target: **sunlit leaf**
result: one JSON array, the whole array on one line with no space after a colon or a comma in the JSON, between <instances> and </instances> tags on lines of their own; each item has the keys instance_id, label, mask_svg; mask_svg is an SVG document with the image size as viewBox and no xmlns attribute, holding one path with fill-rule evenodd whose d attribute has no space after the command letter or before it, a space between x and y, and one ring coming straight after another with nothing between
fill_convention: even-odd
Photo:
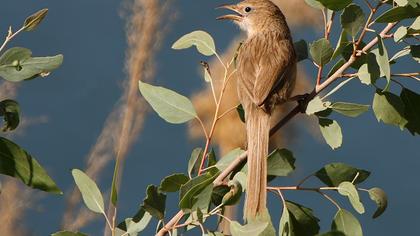
<instances>
[{"instance_id":1,"label":"sunlit leaf","mask_svg":"<svg viewBox=\"0 0 420 236\"><path fill-rule=\"evenodd\" d=\"M237 221L232 221L230 224L230 229L232 236L258 236L265 230L268 225L268 222L257 222L255 221L251 223L244 225L239 224Z\"/></svg>"},{"instance_id":2,"label":"sunlit leaf","mask_svg":"<svg viewBox=\"0 0 420 236\"><path fill-rule=\"evenodd\" d=\"M329 107L332 109L336 112L351 117L356 117L364 113L369 110L370 105L366 105L351 103L339 102L335 102Z\"/></svg>"},{"instance_id":3,"label":"sunlit leaf","mask_svg":"<svg viewBox=\"0 0 420 236\"><path fill-rule=\"evenodd\" d=\"M336 214L333 221L331 229L335 230L340 231L349 236L363 236L363 234L361 226L358 220L349 212L343 209L340 209Z\"/></svg>"},{"instance_id":4,"label":"sunlit leaf","mask_svg":"<svg viewBox=\"0 0 420 236\"><path fill-rule=\"evenodd\" d=\"M315 0L305 0L306 4L307 4L312 7L316 9L320 9L320 10L324 9L324 7L319 1Z\"/></svg>"},{"instance_id":5,"label":"sunlit leaf","mask_svg":"<svg viewBox=\"0 0 420 236\"><path fill-rule=\"evenodd\" d=\"M394 41L397 42L398 42L405 38L408 32L408 27L402 26L401 26L395 31L394 36Z\"/></svg>"},{"instance_id":6,"label":"sunlit leaf","mask_svg":"<svg viewBox=\"0 0 420 236\"><path fill-rule=\"evenodd\" d=\"M277 176L287 176L292 172L293 172L295 168L294 163L295 163L295 159L292 152L286 149L276 149L268 156L267 163L267 173L268 175Z\"/></svg>"},{"instance_id":7,"label":"sunlit leaf","mask_svg":"<svg viewBox=\"0 0 420 236\"><path fill-rule=\"evenodd\" d=\"M332 104L329 102L323 102L319 96L315 96L308 104L306 110L306 114L308 115L312 115L318 112L326 110Z\"/></svg>"},{"instance_id":8,"label":"sunlit leaf","mask_svg":"<svg viewBox=\"0 0 420 236\"><path fill-rule=\"evenodd\" d=\"M369 53L366 57L366 63L361 66L360 67L357 74L358 77L362 83L368 85L375 84L376 80L381 76L380 68L376 59L376 55L372 53Z\"/></svg>"},{"instance_id":9,"label":"sunlit leaf","mask_svg":"<svg viewBox=\"0 0 420 236\"><path fill-rule=\"evenodd\" d=\"M118 228L125 232L123 233L129 234L126 236L132 236L136 235L144 230L150 222L152 218L152 215L147 212L144 211L144 209L140 209L139 213L136 214L137 218L128 218L126 219L118 225Z\"/></svg>"},{"instance_id":10,"label":"sunlit leaf","mask_svg":"<svg viewBox=\"0 0 420 236\"><path fill-rule=\"evenodd\" d=\"M376 22L381 23L388 23L400 21L405 19L418 17L420 14L420 9L419 7L405 6L403 7L396 7L392 8L385 12L375 20Z\"/></svg>"},{"instance_id":11,"label":"sunlit leaf","mask_svg":"<svg viewBox=\"0 0 420 236\"><path fill-rule=\"evenodd\" d=\"M381 36L377 34L378 42L378 48L373 50L372 49L372 53L376 55L376 59L380 69L381 73L381 75L384 75L387 79L388 83L384 89L384 92L388 90L391 79L391 72L388 54L384 43Z\"/></svg>"},{"instance_id":12,"label":"sunlit leaf","mask_svg":"<svg viewBox=\"0 0 420 236\"><path fill-rule=\"evenodd\" d=\"M359 195L357 190L354 184L353 184L350 182L346 181L341 183L340 184L338 187L338 192L342 195L348 197L349 200L354 209L360 214L363 214L365 211L365 209L362 203L361 203Z\"/></svg>"},{"instance_id":13,"label":"sunlit leaf","mask_svg":"<svg viewBox=\"0 0 420 236\"><path fill-rule=\"evenodd\" d=\"M192 209L192 208L197 201L197 195L204 190L207 186L211 185L213 181L217 176L217 174L208 172L206 172L206 173L196 177L188 181L188 182L181 186L179 196L179 207L185 211L186 210Z\"/></svg>"},{"instance_id":14,"label":"sunlit leaf","mask_svg":"<svg viewBox=\"0 0 420 236\"><path fill-rule=\"evenodd\" d=\"M78 169L73 169L72 172L73 177L76 184L81 193L83 199L86 206L92 211L98 213L105 214L105 211L103 198L101 193L98 187L94 181L82 171Z\"/></svg>"},{"instance_id":15,"label":"sunlit leaf","mask_svg":"<svg viewBox=\"0 0 420 236\"><path fill-rule=\"evenodd\" d=\"M186 122L197 117L197 115L192 103L188 98L177 93L171 90L161 87L155 86L139 81L139 88L141 93L146 100L158 114L162 118L168 122L171 123L177 124Z\"/></svg>"},{"instance_id":16,"label":"sunlit leaf","mask_svg":"<svg viewBox=\"0 0 420 236\"><path fill-rule=\"evenodd\" d=\"M14 82L18 82L20 81L34 78L38 76L44 76L56 69L61 65L63 61L63 57L61 54L59 55L48 57L31 57L32 53L29 49L15 47L7 50L0 58L0 76L9 81Z\"/></svg>"},{"instance_id":17,"label":"sunlit leaf","mask_svg":"<svg viewBox=\"0 0 420 236\"><path fill-rule=\"evenodd\" d=\"M325 118L319 118L319 125L321 132L322 135L327 143L332 149L336 149L340 147L341 147L343 138L341 128L338 123L334 120L329 119Z\"/></svg>"},{"instance_id":18,"label":"sunlit leaf","mask_svg":"<svg viewBox=\"0 0 420 236\"><path fill-rule=\"evenodd\" d=\"M188 173L190 177L198 173L203 157L203 150L200 148L195 148L192 152L188 164Z\"/></svg>"},{"instance_id":19,"label":"sunlit leaf","mask_svg":"<svg viewBox=\"0 0 420 236\"><path fill-rule=\"evenodd\" d=\"M238 148L231 151L227 154L224 156L217 162L216 167L221 171L225 170L232 162L242 154L243 154L244 150Z\"/></svg>"},{"instance_id":20,"label":"sunlit leaf","mask_svg":"<svg viewBox=\"0 0 420 236\"><path fill-rule=\"evenodd\" d=\"M209 33L202 31L195 31L190 33L183 36L175 42L172 46L173 49L183 49L188 48L192 46L195 46L199 52L203 54L203 55L210 56L216 53L215 44L213 39Z\"/></svg>"}]
</instances>

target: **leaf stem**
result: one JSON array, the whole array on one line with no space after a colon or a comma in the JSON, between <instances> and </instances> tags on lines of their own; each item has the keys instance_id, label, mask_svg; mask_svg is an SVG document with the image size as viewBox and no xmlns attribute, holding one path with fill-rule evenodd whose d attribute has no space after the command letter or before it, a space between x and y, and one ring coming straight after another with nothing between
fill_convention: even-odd
<instances>
[{"instance_id":1,"label":"leaf stem","mask_svg":"<svg viewBox=\"0 0 420 236\"><path fill-rule=\"evenodd\" d=\"M19 30L14 33L12 33L12 29L13 28L9 27L8 34L6 37L5 41L3 43L0 48L0 52L4 49L8 42L11 40L26 28L24 27L20 28Z\"/></svg>"}]
</instances>

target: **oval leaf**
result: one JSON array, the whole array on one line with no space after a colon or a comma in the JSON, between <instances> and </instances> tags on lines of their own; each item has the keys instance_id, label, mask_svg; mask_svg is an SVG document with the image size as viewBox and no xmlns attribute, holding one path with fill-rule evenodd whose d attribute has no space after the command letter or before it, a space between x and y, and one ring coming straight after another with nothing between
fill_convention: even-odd
<instances>
[{"instance_id":1,"label":"oval leaf","mask_svg":"<svg viewBox=\"0 0 420 236\"><path fill-rule=\"evenodd\" d=\"M327 39L323 38L320 39L310 44L310 53L312 58L317 65L322 66L323 66L329 62L332 56L334 51L330 44L330 43Z\"/></svg>"},{"instance_id":2,"label":"oval leaf","mask_svg":"<svg viewBox=\"0 0 420 236\"><path fill-rule=\"evenodd\" d=\"M344 30L353 37L355 37L360 30L364 27L365 21L365 16L361 7L355 4L350 4L352 5L347 6L343 12L341 16L341 24Z\"/></svg>"},{"instance_id":3,"label":"oval leaf","mask_svg":"<svg viewBox=\"0 0 420 236\"><path fill-rule=\"evenodd\" d=\"M262 222L254 221L250 223L243 226L236 221L232 221L230 224L230 229L232 236L257 236L259 235L265 230L269 223L267 222Z\"/></svg>"},{"instance_id":4,"label":"oval leaf","mask_svg":"<svg viewBox=\"0 0 420 236\"><path fill-rule=\"evenodd\" d=\"M358 220L349 212L343 209L340 209L336 214L333 221L332 225L332 229L335 230L343 232L345 235L358 236L363 236L363 234L361 226Z\"/></svg>"},{"instance_id":5,"label":"oval leaf","mask_svg":"<svg viewBox=\"0 0 420 236\"><path fill-rule=\"evenodd\" d=\"M202 31L195 31L190 33L183 36L172 45L173 50L174 49L184 49L188 48L192 46L196 46L197 50L202 54L208 56L210 56L216 53L215 44L213 39L209 33Z\"/></svg>"},{"instance_id":6,"label":"oval leaf","mask_svg":"<svg viewBox=\"0 0 420 236\"><path fill-rule=\"evenodd\" d=\"M160 191L165 192L178 192L182 185L189 181L189 177L181 173L177 173L172 175L171 175L164 178L161 182L159 188Z\"/></svg>"},{"instance_id":7,"label":"oval leaf","mask_svg":"<svg viewBox=\"0 0 420 236\"><path fill-rule=\"evenodd\" d=\"M388 202L386 194L382 189L376 187L368 190L370 191L368 191L370 198L376 203L378 207L373 216L373 218L376 218L383 214L383 213L386 209L388 204Z\"/></svg>"},{"instance_id":8,"label":"oval leaf","mask_svg":"<svg viewBox=\"0 0 420 236\"><path fill-rule=\"evenodd\" d=\"M151 214L154 217L160 220L164 219L165 211L166 199L166 195L160 192L157 187L153 185L149 185L146 190L146 196L141 207L147 212Z\"/></svg>"},{"instance_id":9,"label":"oval leaf","mask_svg":"<svg viewBox=\"0 0 420 236\"><path fill-rule=\"evenodd\" d=\"M355 186L350 182L349 182L345 181L347 182L342 182L338 187L338 191L341 195L346 196L347 196L350 202L353 207L359 214L363 214L365 212L365 208L364 207L360 200L360 198L357 190Z\"/></svg>"},{"instance_id":10,"label":"oval leaf","mask_svg":"<svg viewBox=\"0 0 420 236\"><path fill-rule=\"evenodd\" d=\"M177 124L184 123L192 119L198 117L192 103L189 99L171 90L161 87L155 86L139 81L139 88L141 93L146 100L158 114L163 119L170 123Z\"/></svg>"},{"instance_id":11,"label":"oval leaf","mask_svg":"<svg viewBox=\"0 0 420 236\"><path fill-rule=\"evenodd\" d=\"M19 179L25 184L30 187L41 190L47 192L58 194L62 194L62 192L57 186L55 182L49 177L47 173L39 163L28 153L23 149L16 144L7 139L0 137L0 174L11 176Z\"/></svg>"},{"instance_id":12,"label":"oval leaf","mask_svg":"<svg viewBox=\"0 0 420 236\"><path fill-rule=\"evenodd\" d=\"M405 108L405 117L408 121L406 127L413 135L417 133L418 134L420 134L420 94L418 94L408 89L404 88L401 92L400 96Z\"/></svg>"},{"instance_id":13,"label":"oval leaf","mask_svg":"<svg viewBox=\"0 0 420 236\"><path fill-rule=\"evenodd\" d=\"M337 11L344 9L346 7L351 3L352 3L352 0L317 0L320 2L327 8L332 10Z\"/></svg>"},{"instance_id":14,"label":"oval leaf","mask_svg":"<svg viewBox=\"0 0 420 236\"><path fill-rule=\"evenodd\" d=\"M364 113L369 110L370 105L364 105L352 103L338 102L331 104L330 108L339 113L350 117L356 117Z\"/></svg>"},{"instance_id":15,"label":"oval leaf","mask_svg":"<svg viewBox=\"0 0 420 236\"><path fill-rule=\"evenodd\" d=\"M72 172L73 177L76 184L81 193L83 199L86 206L91 210L97 213L100 213L105 214L103 197L98 187L94 181L82 171L78 169L73 169Z\"/></svg>"},{"instance_id":16,"label":"oval leaf","mask_svg":"<svg viewBox=\"0 0 420 236\"><path fill-rule=\"evenodd\" d=\"M318 112L322 111L327 110L331 103L329 102L323 102L319 96L315 96L308 104L306 110L306 114L308 115L312 115Z\"/></svg>"},{"instance_id":17,"label":"oval leaf","mask_svg":"<svg viewBox=\"0 0 420 236\"><path fill-rule=\"evenodd\" d=\"M396 7L389 10L384 13L375 20L376 22L381 23L388 23L395 22L410 18L414 18L420 15L420 7L404 6L402 7Z\"/></svg>"},{"instance_id":18,"label":"oval leaf","mask_svg":"<svg viewBox=\"0 0 420 236\"><path fill-rule=\"evenodd\" d=\"M404 117L404 105L399 97L391 93L387 92L383 92L377 91L374 96L373 104L372 108L378 121L382 121L386 124L394 125L398 126L402 131L408 121Z\"/></svg>"},{"instance_id":19,"label":"oval leaf","mask_svg":"<svg viewBox=\"0 0 420 236\"><path fill-rule=\"evenodd\" d=\"M3 131L10 131L16 129L19 124L20 120L20 110L19 105L16 101L9 99L0 102L0 116L4 116L4 122Z\"/></svg>"},{"instance_id":20,"label":"oval leaf","mask_svg":"<svg viewBox=\"0 0 420 236\"><path fill-rule=\"evenodd\" d=\"M341 147L343 138L341 128L338 123L334 120L332 120L325 118L319 118L319 122L320 130L324 138L327 143L332 149L336 149L340 147Z\"/></svg>"},{"instance_id":21,"label":"oval leaf","mask_svg":"<svg viewBox=\"0 0 420 236\"><path fill-rule=\"evenodd\" d=\"M354 180L355 185L361 183L369 177L370 173L366 170L358 169L346 164L342 163L332 163L327 165L326 165L315 173L315 176L321 180L322 182L331 187L335 187L339 186L341 182L348 181L352 181L359 173L358 178Z\"/></svg>"},{"instance_id":22,"label":"oval leaf","mask_svg":"<svg viewBox=\"0 0 420 236\"><path fill-rule=\"evenodd\" d=\"M273 176L283 176L283 177L287 176L292 172L293 172L295 168L294 163L295 163L295 159L292 152L286 149L276 149L268 156L267 161L267 174Z\"/></svg>"}]
</instances>

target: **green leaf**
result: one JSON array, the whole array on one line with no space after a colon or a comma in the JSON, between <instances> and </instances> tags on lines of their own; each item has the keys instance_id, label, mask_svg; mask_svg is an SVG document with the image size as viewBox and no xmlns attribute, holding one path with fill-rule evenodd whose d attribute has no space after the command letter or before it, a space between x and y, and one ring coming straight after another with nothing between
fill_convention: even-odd
<instances>
[{"instance_id":1,"label":"green leaf","mask_svg":"<svg viewBox=\"0 0 420 236\"><path fill-rule=\"evenodd\" d=\"M78 169L73 169L72 172L73 177L76 184L79 190L80 191L85 204L91 211L98 213L105 214L104 203L102 195L98 187L94 181L82 171Z\"/></svg>"},{"instance_id":2,"label":"green leaf","mask_svg":"<svg viewBox=\"0 0 420 236\"><path fill-rule=\"evenodd\" d=\"M395 7L387 11L377 18L375 21L379 23L388 23L400 21L405 19L418 17L420 14L420 9L419 7L405 6L403 7Z\"/></svg>"},{"instance_id":3,"label":"green leaf","mask_svg":"<svg viewBox=\"0 0 420 236\"><path fill-rule=\"evenodd\" d=\"M298 62L304 60L308 58L308 46L306 41L304 40L299 40L301 41L294 42L294 48L296 52L297 56L297 60Z\"/></svg>"},{"instance_id":4,"label":"green leaf","mask_svg":"<svg viewBox=\"0 0 420 236\"><path fill-rule=\"evenodd\" d=\"M236 109L241 121L245 123L245 111L242 105L243 104L239 104Z\"/></svg>"},{"instance_id":5,"label":"green leaf","mask_svg":"<svg viewBox=\"0 0 420 236\"><path fill-rule=\"evenodd\" d=\"M344 59L339 59L341 60L338 60L336 64L332 67L328 74L328 77L331 77L337 70L343 66L346 62Z\"/></svg>"},{"instance_id":6,"label":"green leaf","mask_svg":"<svg viewBox=\"0 0 420 236\"><path fill-rule=\"evenodd\" d=\"M306 114L308 115L312 115L318 112L326 110L332 104L329 102L323 102L319 96L315 96L308 104L306 110Z\"/></svg>"},{"instance_id":7,"label":"green leaf","mask_svg":"<svg viewBox=\"0 0 420 236\"><path fill-rule=\"evenodd\" d=\"M166 195L162 193L159 191L157 186L153 185L149 185L147 188L146 192L146 196L141 207L147 212L151 214L151 215L159 220L160 220L164 219L165 211L166 199Z\"/></svg>"},{"instance_id":8,"label":"green leaf","mask_svg":"<svg viewBox=\"0 0 420 236\"><path fill-rule=\"evenodd\" d=\"M395 31L394 36L394 41L397 42L401 41L403 39L407 36L408 31L408 27L402 26L400 27Z\"/></svg>"},{"instance_id":9,"label":"green leaf","mask_svg":"<svg viewBox=\"0 0 420 236\"><path fill-rule=\"evenodd\" d=\"M188 173L191 179L191 176L197 174L199 170L203 156L203 150L200 148L195 148L192 152L188 164Z\"/></svg>"},{"instance_id":10,"label":"green leaf","mask_svg":"<svg viewBox=\"0 0 420 236\"><path fill-rule=\"evenodd\" d=\"M0 102L0 116L4 116L4 120L3 131L10 131L16 129L19 124L20 120L20 110L19 105L16 101L8 99Z\"/></svg>"},{"instance_id":11,"label":"green leaf","mask_svg":"<svg viewBox=\"0 0 420 236\"><path fill-rule=\"evenodd\" d=\"M345 47L349 42L348 43L347 32L344 30L342 30L340 36L333 54L332 59L334 59L339 55L340 55Z\"/></svg>"},{"instance_id":12,"label":"green leaf","mask_svg":"<svg viewBox=\"0 0 420 236\"><path fill-rule=\"evenodd\" d=\"M332 163L325 166L321 169L316 172L315 176L321 180L322 182L331 187L336 187L340 185L340 183L347 181L353 181L353 180L359 172L357 179L355 179L354 184L359 184L366 180L370 176L370 172L362 169L358 169L343 163Z\"/></svg>"},{"instance_id":13,"label":"green leaf","mask_svg":"<svg viewBox=\"0 0 420 236\"><path fill-rule=\"evenodd\" d=\"M338 187L338 192L342 195L348 197L349 200L354 209L360 214L363 214L365 211L365 209L362 203L361 203L359 195L357 190L354 184L350 182L346 181L341 183L340 184Z\"/></svg>"},{"instance_id":14,"label":"green leaf","mask_svg":"<svg viewBox=\"0 0 420 236\"><path fill-rule=\"evenodd\" d=\"M390 62L391 64L396 62L396 60L398 60L400 58L410 54L411 50L410 46L407 46L405 47L401 50L396 53L395 54L390 60Z\"/></svg>"},{"instance_id":15,"label":"green leaf","mask_svg":"<svg viewBox=\"0 0 420 236\"><path fill-rule=\"evenodd\" d=\"M348 5L352 3L352 0L317 0L320 2L327 8L332 10L337 11L341 10L348 6Z\"/></svg>"},{"instance_id":16,"label":"green leaf","mask_svg":"<svg viewBox=\"0 0 420 236\"><path fill-rule=\"evenodd\" d=\"M46 76L52 71L56 69L61 65L63 61L63 57L61 54L56 56L48 57L31 57L32 53L29 49L23 48L15 47L7 50L0 58L0 76L9 81L14 82L18 82L23 80L30 79L34 78L38 76Z\"/></svg>"},{"instance_id":17,"label":"green leaf","mask_svg":"<svg viewBox=\"0 0 420 236\"><path fill-rule=\"evenodd\" d=\"M213 173L207 172L204 174L196 177L188 181L188 182L181 186L179 196L179 207L185 211L186 210L191 210L194 205L197 201L197 195L199 195L207 186L212 185L213 180L217 177L218 173Z\"/></svg>"},{"instance_id":18,"label":"green leaf","mask_svg":"<svg viewBox=\"0 0 420 236\"><path fill-rule=\"evenodd\" d=\"M419 63L420 63L420 45L410 45L410 51L411 55L416 62Z\"/></svg>"},{"instance_id":19,"label":"green leaf","mask_svg":"<svg viewBox=\"0 0 420 236\"><path fill-rule=\"evenodd\" d=\"M332 56L334 51L330 44L331 43L327 40L328 39L322 38L318 40L313 42L310 46L310 53L313 60L317 65L322 66L323 66L329 62Z\"/></svg>"},{"instance_id":20,"label":"green leaf","mask_svg":"<svg viewBox=\"0 0 420 236\"><path fill-rule=\"evenodd\" d=\"M312 7L316 9L320 9L320 10L324 9L324 7L319 1L315 0L305 0L306 4L307 4Z\"/></svg>"},{"instance_id":21,"label":"green leaf","mask_svg":"<svg viewBox=\"0 0 420 236\"><path fill-rule=\"evenodd\" d=\"M144 230L152 219L152 215L151 215L147 212L146 212L142 209L140 209L139 213L135 214L138 215L138 219L132 218L128 218L121 222L117 227L125 232L127 236L133 236Z\"/></svg>"},{"instance_id":22,"label":"green leaf","mask_svg":"<svg viewBox=\"0 0 420 236\"><path fill-rule=\"evenodd\" d=\"M382 189L375 187L376 188L372 188L368 191L370 198L377 204L377 208L378 207L373 216L373 218L376 218L383 214L383 213L386 209L388 204L388 202L386 194Z\"/></svg>"},{"instance_id":23,"label":"green leaf","mask_svg":"<svg viewBox=\"0 0 420 236\"><path fill-rule=\"evenodd\" d=\"M335 230L340 231L349 236L363 236L363 234L361 226L358 220L349 212L343 209L340 209L336 214L333 221L331 229Z\"/></svg>"},{"instance_id":24,"label":"green leaf","mask_svg":"<svg viewBox=\"0 0 420 236\"><path fill-rule=\"evenodd\" d=\"M354 38L358 33L364 26L365 22L365 16L361 7L355 4L351 4L345 8L341 16L341 24L344 30Z\"/></svg>"},{"instance_id":25,"label":"green leaf","mask_svg":"<svg viewBox=\"0 0 420 236\"><path fill-rule=\"evenodd\" d=\"M35 29L42 21L44 19L48 12L48 9L45 8L33 14L26 19L23 25L26 31L31 31Z\"/></svg>"},{"instance_id":26,"label":"green leaf","mask_svg":"<svg viewBox=\"0 0 420 236\"><path fill-rule=\"evenodd\" d=\"M211 198L212 203L216 206L219 206L222 202L224 195L230 191L230 187L229 187L225 185L221 185L219 186L215 186L213 189L212 195Z\"/></svg>"},{"instance_id":27,"label":"green leaf","mask_svg":"<svg viewBox=\"0 0 420 236\"><path fill-rule=\"evenodd\" d=\"M51 236L87 236L87 234L82 233L78 232L64 231L61 231L51 234Z\"/></svg>"},{"instance_id":28,"label":"green leaf","mask_svg":"<svg viewBox=\"0 0 420 236\"><path fill-rule=\"evenodd\" d=\"M389 92L376 91L374 98L372 107L376 117L378 121L382 121L386 124L395 125L399 127L402 131L408 122L404 116L404 112L405 112L403 103L399 97Z\"/></svg>"},{"instance_id":29,"label":"green leaf","mask_svg":"<svg viewBox=\"0 0 420 236\"><path fill-rule=\"evenodd\" d=\"M318 222L320 221L313 215L313 211L311 209L290 201L286 201L286 207L284 207L282 216L280 221L279 230L279 235L283 236L312 236L318 233L320 228Z\"/></svg>"},{"instance_id":30,"label":"green leaf","mask_svg":"<svg viewBox=\"0 0 420 236\"><path fill-rule=\"evenodd\" d=\"M381 76L383 73L387 79L387 84L384 90L385 91L387 91L389 87L391 79L391 72L388 54L385 46L381 36L377 34L378 42L378 49L376 49L372 50L372 53L376 55L376 59L380 69L381 73Z\"/></svg>"},{"instance_id":31,"label":"green leaf","mask_svg":"<svg viewBox=\"0 0 420 236\"><path fill-rule=\"evenodd\" d=\"M406 88L404 88L401 92L400 96L405 108L405 112L404 115L408 122L406 126L406 127L413 135L417 133L418 134L420 134L420 95Z\"/></svg>"},{"instance_id":32,"label":"green leaf","mask_svg":"<svg viewBox=\"0 0 420 236\"><path fill-rule=\"evenodd\" d=\"M232 221L230 224L230 229L232 236L258 236L265 230L268 225L268 222L259 222L255 221L251 223L244 225L243 226L236 221Z\"/></svg>"},{"instance_id":33,"label":"green leaf","mask_svg":"<svg viewBox=\"0 0 420 236\"><path fill-rule=\"evenodd\" d=\"M292 172L293 172L295 168L294 163L295 163L295 159L292 152L286 149L276 149L268 156L267 163L268 168L267 173L268 175L277 176L283 176L283 177L287 176Z\"/></svg>"},{"instance_id":34,"label":"green leaf","mask_svg":"<svg viewBox=\"0 0 420 236\"><path fill-rule=\"evenodd\" d=\"M246 190L247 184L247 177L246 173L245 173L241 171L238 172L234 175L233 180L239 182L242 188L242 192L244 192Z\"/></svg>"},{"instance_id":35,"label":"green leaf","mask_svg":"<svg viewBox=\"0 0 420 236\"><path fill-rule=\"evenodd\" d=\"M352 43L347 43L345 47L343 49L341 53L344 59L347 61L349 60L353 53L354 47ZM364 54L361 55L356 58L356 59L350 66L355 69L359 69L362 65L366 63L368 55ZM361 42L359 46L361 48L365 47L366 44L363 42Z\"/></svg>"},{"instance_id":36,"label":"green leaf","mask_svg":"<svg viewBox=\"0 0 420 236\"><path fill-rule=\"evenodd\" d=\"M366 105L351 103L339 102L335 102L329 107L332 109L336 112L351 117L356 117L364 113L369 110L370 105Z\"/></svg>"},{"instance_id":37,"label":"green leaf","mask_svg":"<svg viewBox=\"0 0 420 236\"><path fill-rule=\"evenodd\" d=\"M342 133L341 128L338 123L334 120L329 119L325 118L319 118L319 126L322 134L324 138L327 143L332 149L336 149L342 146L342 142L343 137Z\"/></svg>"},{"instance_id":38,"label":"green leaf","mask_svg":"<svg viewBox=\"0 0 420 236\"><path fill-rule=\"evenodd\" d=\"M198 195L193 196L193 204L191 208L193 210L199 210L205 213L207 213L211 200L213 189L214 186L213 183L208 184L210 185L204 186L206 187L197 194Z\"/></svg>"},{"instance_id":39,"label":"green leaf","mask_svg":"<svg viewBox=\"0 0 420 236\"><path fill-rule=\"evenodd\" d=\"M366 63L360 66L357 75L361 82L362 83L368 85L374 84L378 78L380 78L381 75L380 68L377 61L376 56L375 54L371 53L369 53L366 57Z\"/></svg>"},{"instance_id":40,"label":"green leaf","mask_svg":"<svg viewBox=\"0 0 420 236\"><path fill-rule=\"evenodd\" d=\"M6 175L20 179L23 183L30 187L41 190L47 192L58 194L62 194L62 192L57 186L55 182L49 177L47 173L39 163L28 153L23 149L16 144L7 139L0 137L0 174Z\"/></svg>"},{"instance_id":41,"label":"green leaf","mask_svg":"<svg viewBox=\"0 0 420 236\"><path fill-rule=\"evenodd\" d=\"M317 235L320 236L346 236L343 232L339 231L329 231L329 232L321 234L322 235Z\"/></svg>"},{"instance_id":42,"label":"green leaf","mask_svg":"<svg viewBox=\"0 0 420 236\"><path fill-rule=\"evenodd\" d=\"M181 173L177 173L166 177L162 180L159 187L159 191L166 192L178 192L182 185L189 181L189 177Z\"/></svg>"},{"instance_id":43,"label":"green leaf","mask_svg":"<svg viewBox=\"0 0 420 236\"><path fill-rule=\"evenodd\" d=\"M236 148L224 156L217 162L216 167L221 171L225 170L233 161L245 152L245 151L239 148Z\"/></svg>"},{"instance_id":44,"label":"green leaf","mask_svg":"<svg viewBox=\"0 0 420 236\"><path fill-rule=\"evenodd\" d=\"M209 33L202 31L195 31L190 33L183 36L172 45L173 50L174 49L185 49L190 47L195 46L200 53L206 56L210 56L215 54L216 53L215 44L213 39Z\"/></svg>"},{"instance_id":45,"label":"green leaf","mask_svg":"<svg viewBox=\"0 0 420 236\"><path fill-rule=\"evenodd\" d=\"M234 205L239 201L242 194L242 186L240 182L236 180L232 180L231 182L230 180L228 185L230 188L230 190L223 196L222 201L222 202L225 206Z\"/></svg>"},{"instance_id":46,"label":"green leaf","mask_svg":"<svg viewBox=\"0 0 420 236\"><path fill-rule=\"evenodd\" d=\"M168 89L161 87L155 86L139 81L139 89L143 96L146 100L158 114L163 119L170 123L177 124L184 123L188 121L197 117L197 115L192 103L188 98Z\"/></svg>"}]
</instances>

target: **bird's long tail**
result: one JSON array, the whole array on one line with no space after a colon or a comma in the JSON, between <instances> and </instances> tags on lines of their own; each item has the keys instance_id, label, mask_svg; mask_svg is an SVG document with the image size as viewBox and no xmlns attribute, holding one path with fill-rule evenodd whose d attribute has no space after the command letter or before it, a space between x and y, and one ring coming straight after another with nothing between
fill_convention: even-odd
<instances>
[{"instance_id":1,"label":"bird's long tail","mask_svg":"<svg viewBox=\"0 0 420 236\"><path fill-rule=\"evenodd\" d=\"M270 121L270 114L267 113L262 109L255 107L246 110L246 117L248 153L248 170L247 195L244 208L246 219L254 219L258 214L263 212L266 208L266 198L267 194L266 190L267 184L267 163L266 159L268 154L269 139Z\"/></svg>"}]
</instances>

